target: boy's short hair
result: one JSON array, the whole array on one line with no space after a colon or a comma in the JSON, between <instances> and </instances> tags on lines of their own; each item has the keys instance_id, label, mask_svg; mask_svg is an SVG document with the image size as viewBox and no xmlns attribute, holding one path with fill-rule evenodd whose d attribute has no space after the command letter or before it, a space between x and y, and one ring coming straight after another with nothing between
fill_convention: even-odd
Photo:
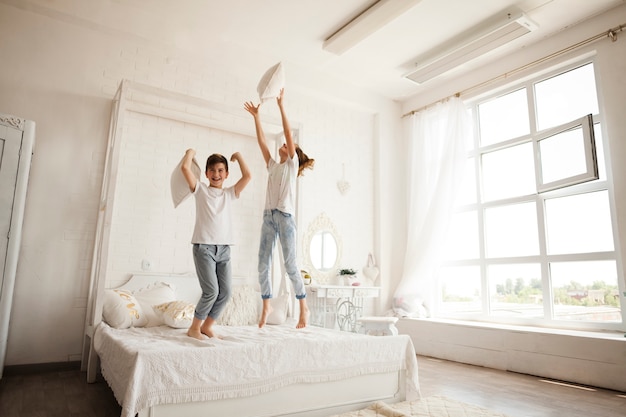
<instances>
[{"instance_id":1,"label":"boy's short hair","mask_svg":"<svg viewBox=\"0 0 626 417\"><path fill-rule=\"evenodd\" d=\"M209 170L209 168L219 163L224 163L225 167L227 173L229 169L228 166L228 161L223 155L215 153L215 154L210 155L207 159L206 165L205 172Z\"/></svg>"}]
</instances>

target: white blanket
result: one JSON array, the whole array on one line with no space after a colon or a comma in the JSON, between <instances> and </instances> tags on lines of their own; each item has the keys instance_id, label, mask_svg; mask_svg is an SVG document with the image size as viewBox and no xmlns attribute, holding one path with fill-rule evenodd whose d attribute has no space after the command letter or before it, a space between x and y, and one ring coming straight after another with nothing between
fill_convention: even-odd
<instances>
[{"instance_id":1,"label":"white blanket","mask_svg":"<svg viewBox=\"0 0 626 417\"><path fill-rule=\"evenodd\" d=\"M186 336L186 329L176 329L165 327L114 329L103 323L97 327L93 344L101 360L102 373L122 407L122 417L131 417L144 408L159 404L205 401L257 395L292 384L334 381L361 375L406 370L408 400L419 398L417 362L413 345L408 335L378 337L342 332L316 327L296 329L291 321L284 325L259 328L255 326L242 326L238 327L216 326L216 331L223 339L196 340Z\"/></svg>"}]
</instances>

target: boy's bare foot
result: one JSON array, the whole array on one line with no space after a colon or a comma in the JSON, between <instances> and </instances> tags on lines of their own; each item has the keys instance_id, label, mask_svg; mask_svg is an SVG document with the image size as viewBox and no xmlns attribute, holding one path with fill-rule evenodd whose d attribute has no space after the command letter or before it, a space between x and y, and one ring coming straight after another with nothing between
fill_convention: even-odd
<instances>
[{"instance_id":1,"label":"boy's bare foot","mask_svg":"<svg viewBox=\"0 0 626 417\"><path fill-rule=\"evenodd\" d=\"M205 340L205 338L200 330L193 329L189 329L187 333L188 336L199 340Z\"/></svg>"},{"instance_id":2,"label":"boy's bare foot","mask_svg":"<svg viewBox=\"0 0 626 417\"><path fill-rule=\"evenodd\" d=\"M212 328L215 323L215 319L209 316L202 324L201 328L200 329L201 333L205 335L210 338L212 338L217 337Z\"/></svg>"},{"instance_id":3,"label":"boy's bare foot","mask_svg":"<svg viewBox=\"0 0 626 417\"><path fill-rule=\"evenodd\" d=\"M306 327L308 323L309 316L309 312L308 308L305 308L300 310L299 320L296 326L298 329Z\"/></svg>"},{"instance_id":4,"label":"boy's bare foot","mask_svg":"<svg viewBox=\"0 0 626 417\"><path fill-rule=\"evenodd\" d=\"M203 328L200 332L210 338L216 338L220 339L222 338L218 336L209 328L210 329L205 329Z\"/></svg>"},{"instance_id":5,"label":"boy's bare foot","mask_svg":"<svg viewBox=\"0 0 626 417\"><path fill-rule=\"evenodd\" d=\"M269 315L273 310L273 309L270 304L269 299L265 300L263 300L263 308L261 316L259 322L258 327L261 328L266 324L267 319Z\"/></svg>"}]
</instances>

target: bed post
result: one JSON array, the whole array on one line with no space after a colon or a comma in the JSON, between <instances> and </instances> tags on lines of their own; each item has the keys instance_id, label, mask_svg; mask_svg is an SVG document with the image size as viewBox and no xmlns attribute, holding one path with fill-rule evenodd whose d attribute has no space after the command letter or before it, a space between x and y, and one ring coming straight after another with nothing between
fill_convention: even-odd
<instances>
[{"instance_id":1,"label":"bed post","mask_svg":"<svg viewBox=\"0 0 626 417\"><path fill-rule=\"evenodd\" d=\"M96 326L101 322L103 300L101 296L104 292L106 280L107 251L102 249L108 247L112 212L111 208L115 191L115 181L119 160L120 147L116 144L122 134L123 121L126 104L125 93L128 89L128 81L123 79L114 98L112 107L108 142L102 183L101 194L92 263L88 296L81 363L81 371L87 371L87 383L95 382L99 365L96 352L93 347L93 337Z\"/></svg>"}]
</instances>

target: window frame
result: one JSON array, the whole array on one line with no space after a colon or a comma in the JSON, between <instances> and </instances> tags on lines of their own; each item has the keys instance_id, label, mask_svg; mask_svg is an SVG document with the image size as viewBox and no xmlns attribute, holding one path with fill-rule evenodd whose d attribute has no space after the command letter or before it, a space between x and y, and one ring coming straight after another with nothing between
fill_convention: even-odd
<instances>
[{"instance_id":1,"label":"window frame","mask_svg":"<svg viewBox=\"0 0 626 417\"><path fill-rule=\"evenodd\" d=\"M457 207L454 212L473 212L477 215L479 256L475 259L449 260L441 262L443 267L478 267L480 272L482 311L474 313L442 313L442 283L438 282L433 316L438 318L545 327L557 329L581 329L595 331L626 331L626 306L623 297L619 297L621 313L621 322L582 322L561 320L554 317L553 300L549 268L552 262L592 261L603 260L616 261L618 288L620 296L625 290L622 263L619 250L613 182L608 157L608 141L602 117L602 96L598 84L598 67L592 57L584 57L550 69L508 82L506 86L494 89L465 101L474 122L478 120L477 107L480 103L525 88L531 125L529 134L480 147L479 126L475 123L471 147L467 157L473 161L476 197L473 202ZM481 158L483 154L518 144L533 142L536 170L541 168L538 142L558 132L577 127L584 128L587 171L584 175L543 184L537 184L537 193L481 203L482 183ZM613 238L613 250L589 253L548 255L546 241L546 201L555 198L604 190L608 192ZM593 63L599 110L598 114L588 115L562 125L538 132L536 126L534 84L577 68ZM541 272L544 318L505 319L490 315L490 298L487 272L489 265L539 263ZM534 256L491 258L486 257L485 228L485 208L533 201L536 206L539 237L539 254ZM598 170L598 155L595 149L596 139L593 133L596 125L600 126L602 133L601 137L606 177L600 178Z\"/></svg>"}]
</instances>

